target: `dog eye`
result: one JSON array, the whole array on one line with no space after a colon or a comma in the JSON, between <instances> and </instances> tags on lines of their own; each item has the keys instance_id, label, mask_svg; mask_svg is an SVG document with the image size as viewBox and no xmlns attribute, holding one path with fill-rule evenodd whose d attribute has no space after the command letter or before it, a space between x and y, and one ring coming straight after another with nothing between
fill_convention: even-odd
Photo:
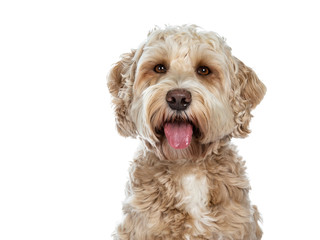
<instances>
[{"instance_id":1,"label":"dog eye","mask_svg":"<svg viewBox=\"0 0 320 240\"><path fill-rule=\"evenodd\" d=\"M200 66L199 68L198 66L197 73L200 75L205 76L210 74L211 72L209 68L205 66Z\"/></svg>"},{"instance_id":2,"label":"dog eye","mask_svg":"<svg viewBox=\"0 0 320 240\"><path fill-rule=\"evenodd\" d=\"M166 68L163 64L159 64L154 67L154 71L157 73L166 73L167 69Z\"/></svg>"}]
</instances>

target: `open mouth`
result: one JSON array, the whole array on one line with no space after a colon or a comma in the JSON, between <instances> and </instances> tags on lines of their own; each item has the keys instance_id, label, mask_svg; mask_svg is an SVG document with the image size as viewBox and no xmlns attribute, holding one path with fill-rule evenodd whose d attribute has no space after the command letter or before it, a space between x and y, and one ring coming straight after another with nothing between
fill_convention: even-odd
<instances>
[{"instance_id":1,"label":"open mouth","mask_svg":"<svg viewBox=\"0 0 320 240\"><path fill-rule=\"evenodd\" d=\"M156 133L165 136L170 146L175 149L184 149L188 147L191 143L193 137L197 138L198 137L200 136L200 132L196 125L189 121L186 121L178 119L178 120L165 121L163 125L159 128L156 129Z\"/></svg>"}]
</instances>

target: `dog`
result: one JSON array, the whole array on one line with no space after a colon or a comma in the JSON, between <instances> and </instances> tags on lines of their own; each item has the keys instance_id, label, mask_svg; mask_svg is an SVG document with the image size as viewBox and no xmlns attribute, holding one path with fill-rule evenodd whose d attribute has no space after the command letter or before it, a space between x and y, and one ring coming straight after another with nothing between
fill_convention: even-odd
<instances>
[{"instance_id":1,"label":"dog","mask_svg":"<svg viewBox=\"0 0 320 240\"><path fill-rule=\"evenodd\" d=\"M117 228L113 237L117 240L197 240L201 239L212 240L256 240L262 238L262 231L259 225L260 215L256 206L251 204L248 194L250 187L245 171L245 162L238 155L236 149L230 142L232 137L245 138L250 132L248 126L252 116L251 112L260 102L265 95L266 89L253 70L231 54L231 49L218 34L204 30L194 25L155 27L140 46L121 56L121 60L113 66L108 76L108 87L111 94L115 113L117 129L121 136L139 138L141 143L130 168L129 180L126 189L126 199L123 204L124 219Z\"/></svg>"}]
</instances>

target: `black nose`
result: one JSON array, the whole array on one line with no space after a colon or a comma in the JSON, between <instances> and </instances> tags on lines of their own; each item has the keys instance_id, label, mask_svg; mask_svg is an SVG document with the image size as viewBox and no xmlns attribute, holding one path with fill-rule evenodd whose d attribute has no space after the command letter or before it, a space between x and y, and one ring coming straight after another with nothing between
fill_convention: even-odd
<instances>
[{"instance_id":1,"label":"black nose","mask_svg":"<svg viewBox=\"0 0 320 240\"><path fill-rule=\"evenodd\" d=\"M192 100L192 97L190 92L184 89L175 89L169 91L166 96L166 100L170 108L174 110L185 110L190 104Z\"/></svg>"}]
</instances>

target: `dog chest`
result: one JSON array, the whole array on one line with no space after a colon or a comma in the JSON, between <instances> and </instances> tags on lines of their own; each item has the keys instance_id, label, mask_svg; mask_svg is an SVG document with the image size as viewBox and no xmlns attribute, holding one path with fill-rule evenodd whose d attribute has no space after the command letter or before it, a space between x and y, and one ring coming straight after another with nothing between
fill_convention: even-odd
<instances>
[{"instance_id":1,"label":"dog chest","mask_svg":"<svg viewBox=\"0 0 320 240\"><path fill-rule=\"evenodd\" d=\"M206 207L208 199L208 188L206 178L203 176L198 176L194 174L189 174L187 175L182 177L181 181L182 191L182 200L184 204L186 209L189 213L190 214L195 217L200 215L202 211L206 209Z\"/></svg>"},{"instance_id":2,"label":"dog chest","mask_svg":"<svg viewBox=\"0 0 320 240\"><path fill-rule=\"evenodd\" d=\"M210 212L208 208L209 196L209 190L207 180L205 176L197 174L191 173L181 177L180 183L181 189L179 194L178 192L179 201L178 205L186 210L191 217L192 221L188 222L190 228L194 230L198 234L204 231L205 228L213 223L214 219L210 216Z\"/></svg>"}]
</instances>

